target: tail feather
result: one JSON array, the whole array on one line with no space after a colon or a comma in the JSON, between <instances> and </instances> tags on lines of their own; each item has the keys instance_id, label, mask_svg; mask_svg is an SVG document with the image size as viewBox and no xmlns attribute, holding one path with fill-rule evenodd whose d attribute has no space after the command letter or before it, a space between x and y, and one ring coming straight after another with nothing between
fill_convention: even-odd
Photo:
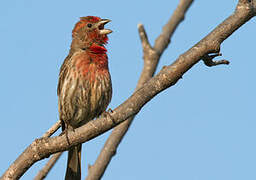
<instances>
[{"instance_id":1,"label":"tail feather","mask_svg":"<svg viewBox=\"0 0 256 180\"><path fill-rule=\"evenodd\" d=\"M81 156L82 144L79 144L79 145L72 147L68 152L68 160L67 167L66 171L65 180L81 180Z\"/></svg>"}]
</instances>

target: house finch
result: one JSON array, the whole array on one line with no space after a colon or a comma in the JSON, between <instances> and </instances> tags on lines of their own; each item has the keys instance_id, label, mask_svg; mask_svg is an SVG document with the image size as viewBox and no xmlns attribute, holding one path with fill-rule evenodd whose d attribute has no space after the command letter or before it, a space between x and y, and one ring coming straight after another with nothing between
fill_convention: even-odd
<instances>
[{"instance_id":1,"label":"house finch","mask_svg":"<svg viewBox=\"0 0 256 180\"><path fill-rule=\"evenodd\" d=\"M108 58L106 53L107 51L104 45L107 43L108 39L107 34L111 33L112 31L108 29L104 29L104 25L110 21L110 20L92 16L88 16L86 17L81 17L79 22L75 26L72 32L72 44L69 53L61 67L59 77L57 93L59 98L58 102L59 106L59 115L62 122L62 130L74 129L83 125L98 116L105 111L112 97L112 88L111 79L108 68ZM68 161L65 179L73 179L71 180L81 179L81 144L77 145L68 150Z\"/></svg>"}]
</instances>

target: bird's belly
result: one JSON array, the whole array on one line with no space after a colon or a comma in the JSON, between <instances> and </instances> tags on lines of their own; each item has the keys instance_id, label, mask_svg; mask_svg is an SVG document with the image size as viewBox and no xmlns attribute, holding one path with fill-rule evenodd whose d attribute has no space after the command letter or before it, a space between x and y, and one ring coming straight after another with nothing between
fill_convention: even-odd
<instances>
[{"instance_id":1,"label":"bird's belly","mask_svg":"<svg viewBox=\"0 0 256 180\"><path fill-rule=\"evenodd\" d=\"M74 76L71 78L67 78L63 85L70 88L63 88L59 100L59 109L61 118L65 123L71 125L74 129L84 124L98 116L106 109L111 99L112 93L111 85L111 81L109 73L103 75L100 73L94 73L92 78L88 73L85 79L78 76Z\"/></svg>"}]
</instances>

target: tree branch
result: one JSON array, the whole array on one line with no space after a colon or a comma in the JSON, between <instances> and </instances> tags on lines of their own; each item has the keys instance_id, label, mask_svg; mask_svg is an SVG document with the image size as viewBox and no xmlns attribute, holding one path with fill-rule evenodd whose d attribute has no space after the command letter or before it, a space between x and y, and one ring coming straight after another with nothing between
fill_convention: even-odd
<instances>
[{"instance_id":1,"label":"tree branch","mask_svg":"<svg viewBox=\"0 0 256 180\"><path fill-rule=\"evenodd\" d=\"M88 123L68 133L70 144L66 141L66 136L62 135L57 137L45 138L37 139L30 145L24 151L14 162L3 175L0 179L17 179L23 175L26 171L29 168L36 162L47 157L51 154L66 150L73 146L90 140L116 126L128 118L137 114L144 105L160 92L177 83L184 73L189 70L192 66L200 61L203 56L210 53L218 53L220 49L220 44L227 38L237 29L253 17L256 13L256 0L240 0L235 11L235 12L203 39L185 53L179 56L179 58L172 64L163 68L158 74L147 82L130 97L125 102L120 105L110 114L112 118L106 117L102 117Z\"/></svg>"},{"instance_id":2,"label":"tree branch","mask_svg":"<svg viewBox=\"0 0 256 180\"><path fill-rule=\"evenodd\" d=\"M143 51L144 67L136 87L135 91L142 87L144 83L151 79L155 72L160 58L165 49L167 48L170 42L170 39L177 27L184 19L185 14L188 9L194 0L180 0L178 6L171 17L167 24L163 28L162 32L156 40L155 44L153 49L150 44L145 30L143 25L139 23L138 27L139 35L141 40ZM103 175L106 169L112 158L115 154L118 147L124 136L127 132L135 116L132 116L124 122L114 128L114 129L104 145L97 159L93 165L89 166L88 173L86 180L96 180L100 179Z\"/></svg>"}]
</instances>

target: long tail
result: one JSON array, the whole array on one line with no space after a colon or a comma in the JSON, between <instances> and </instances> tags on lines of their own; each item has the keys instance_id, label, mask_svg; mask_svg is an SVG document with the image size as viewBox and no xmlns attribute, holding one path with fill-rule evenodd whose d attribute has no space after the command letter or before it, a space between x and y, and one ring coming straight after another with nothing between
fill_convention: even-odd
<instances>
[{"instance_id":1,"label":"long tail","mask_svg":"<svg viewBox=\"0 0 256 180\"><path fill-rule=\"evenodd\" d=\"M65 180L81 180L81 156L82 144L79 144L79 145L72 147L68 152L68 160L67 167L66 171Z\"/></svg>"}]
</instances>

